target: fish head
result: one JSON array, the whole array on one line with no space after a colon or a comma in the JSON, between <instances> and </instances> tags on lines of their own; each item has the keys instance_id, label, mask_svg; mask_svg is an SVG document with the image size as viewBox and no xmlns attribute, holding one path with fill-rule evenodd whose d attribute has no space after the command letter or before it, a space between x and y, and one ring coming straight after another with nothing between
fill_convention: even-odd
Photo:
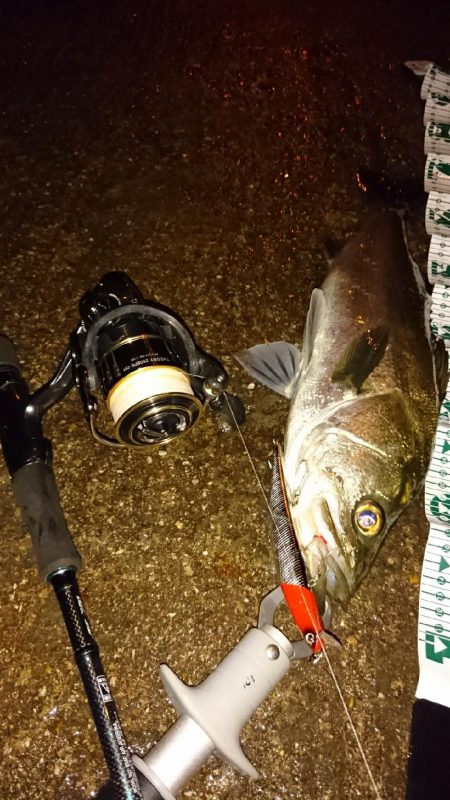
<instances>
[{"instance_id":1,"label":"fish head","mask_svg":"<svg viewBox=\"0 0 450 800\"><path fill-rule=\"evenodd\" d=\"M345 604L355 591L369 570L388 531L404 508L409 504L421 482L425 469L416 455L420 451L404 400L398 392L379 398L359 398L303 437L299 447L286 447L283 467L290 512L298 542L302 553L311 586L323 610L326 597Z\"/></svg>"}]
</instances>

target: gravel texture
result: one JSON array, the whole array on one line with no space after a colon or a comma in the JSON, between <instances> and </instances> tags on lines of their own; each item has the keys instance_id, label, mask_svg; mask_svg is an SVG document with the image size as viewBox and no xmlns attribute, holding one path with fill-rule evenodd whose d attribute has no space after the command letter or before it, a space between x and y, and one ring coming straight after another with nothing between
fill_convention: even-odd
<instances>
[{"instance_id":1,"label":"gravel texture","mask_svg":"<svg viewBox=\"0 0 450 800\"><path fill-rule=\"evenodd\" d=\"M272 440L281 437L288 407L282 399L253 384L232 359L235 350L274 338L300 342L311 291L326 275L325 241L341 242L356 229L366 204L355 188L359 165L420 182L424 168L422 114L418 83L400 66L406 58L430 58L447 65L450 10L445 2L333 2L124 0L74 2L1 3L0 178L1 329L15 341L28 380L34 388L51 376L77 320L77 300L107 269L125 269L146 295L175 309L187 322L201 345L222 360L230 373L232 389L244 399L248 416L243 433L264 487L269 488ZM260 598L277 583L266 507L237 431L224 432L209 413L189 436L164 448L139 452L101 448L90 436L74 392L49 414L44 428L53 442L55 471L67 521L84 560L80 586L131 747L144 754L175 718L158 678L159 663L168 662L186 682L199 683L256 620ZM0 473L1 538L0 543L0 797L4 800L85 800L107 778L103 760L53 592L38 580L27 535L13 501L6 469ZM416 631L419 573L428 529L420 500L403 515L382 550L369 577L347 609L336 613L334 630L345 646L329 655L383 799L403 797L411 710L417 678ZM242 732L243 747L262 777L253 784L213 758L187 787L183 797L213 800L363 800L375 797L327 665L296 664ZM427 247L422 208L410 217L410 246L423 267ZM280 626L294 636L286 615L280 614Z\"/></svg>"}]
</instances>

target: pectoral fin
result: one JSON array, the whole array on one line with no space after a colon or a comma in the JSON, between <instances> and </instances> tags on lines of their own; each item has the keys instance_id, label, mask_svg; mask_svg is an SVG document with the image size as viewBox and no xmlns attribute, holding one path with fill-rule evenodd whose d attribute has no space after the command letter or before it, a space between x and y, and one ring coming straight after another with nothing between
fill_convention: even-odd
<instances>
[{"instance_id":1,"label":"pectoral fin","mask_svg":"<svg viewBox=\"0 0 450 800\"><path fill-rule=\"evenodd\" d=\"M249 374L261 383L276 392L288 398L292 396L293 389L301 371L302 355L300 351L295 345L284 342L272 342L274 343L257 345L247 350L239 352L235 356L236 360L244 367Z\"/></svg>"},{"instance_id":2,"label":"pectoral fin","mask_svg":"<svg viewBox=\"0 0 450 800\"><path fill-rule=\"evenodd\" d=\"M365 331L361 336L352 341L337 364L332 376L332 382L341 383L359 391L364 382L380 362L385 352L389 337L389 332L386 327L382 326Z\"/></svg>"}]
</instances>

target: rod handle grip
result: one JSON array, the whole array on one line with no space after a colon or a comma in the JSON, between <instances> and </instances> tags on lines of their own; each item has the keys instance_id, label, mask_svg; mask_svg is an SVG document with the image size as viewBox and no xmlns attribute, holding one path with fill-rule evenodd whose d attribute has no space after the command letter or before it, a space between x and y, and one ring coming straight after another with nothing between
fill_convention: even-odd
<instances>
[{"instance_id":1,"label":"rod handle grip","mask_svg":"<svg viewBox=\"0 0 450 800\"><path fill-rule=\"evenodd\" d=\"M27 464L19 469L12 477L12 484L16 500L21 509L25 524L30 532L39 575L46 582L56 571L73 568L76 572L81 566L81 559L67 526L61 506L53 472L49 465L41 461Z\"/></svg>"}]
</instances>

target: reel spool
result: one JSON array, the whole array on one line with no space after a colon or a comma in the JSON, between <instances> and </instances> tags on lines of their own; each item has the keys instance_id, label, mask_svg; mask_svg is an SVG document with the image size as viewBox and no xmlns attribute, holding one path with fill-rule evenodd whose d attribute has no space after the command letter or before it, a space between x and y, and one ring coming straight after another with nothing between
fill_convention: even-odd
<instances>
[{"instance_id":1,"label":"reel spool","mask_svg":"<svg viewBox=\"0 0 450 800\"><path fill-rule=\"evenodd\" d=\"M120 310L95 333L92 368L86 372L90 378L91 390L100 388L115 425L115 434L119 443L139 446L166 442L187 432L200 418L203 408L200 396L196 395L188 372L190 363L185 350L162 330L159 309L149 309L143 315ZM167 311L165 322L169 324Z\"/></svg>"},{"instance_id":2,"label":"reel spool","mask_svg":"<svg viewBox=\"0 0 450 800\"><path fill-rule=\"evenodd\" d=\"M110 392L107 402L116 426L117 439L127 445L142 445L166 442L185 433L196 424L203 409L199 400L195 396L184 372L174 367L148 367L122 379Z\"/></svg>"}]
</instances>

